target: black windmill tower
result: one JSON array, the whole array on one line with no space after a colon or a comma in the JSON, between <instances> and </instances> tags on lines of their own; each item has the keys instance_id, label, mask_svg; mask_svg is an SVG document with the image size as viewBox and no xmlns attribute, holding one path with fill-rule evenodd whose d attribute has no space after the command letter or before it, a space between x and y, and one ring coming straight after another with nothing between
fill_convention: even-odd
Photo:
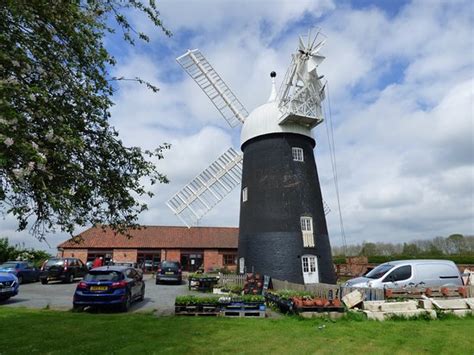
<instances>
[{"instance_id":1,"label":"black windmill tower","mask_svg":"<svg viewBox=\"0 0 474 355\"><path fill-rule=\"evenodd\" d=\"M198 50L190 50L176 60L197 83L232 127L242 123L241 140L242 155L230 148L166 203L180 219L189 227L196 225L199 219L225 197L232 189L241 184L239 235L239 270L244 271L253 271L279 279L297 283L335 283L336 279L333 265L325 215L325 204L322 197L314 154L315 142L311 130L323 121L321 104L324 97L325 87L316 69L325 58L318 53L325 41L319 31L312 37L311 30L305 38L300 37L297 51L292 56L292 61L278 92L275 87L275 72L271 73L273 85L269 101L249 113Z\"/></svg>"}]
</instances>

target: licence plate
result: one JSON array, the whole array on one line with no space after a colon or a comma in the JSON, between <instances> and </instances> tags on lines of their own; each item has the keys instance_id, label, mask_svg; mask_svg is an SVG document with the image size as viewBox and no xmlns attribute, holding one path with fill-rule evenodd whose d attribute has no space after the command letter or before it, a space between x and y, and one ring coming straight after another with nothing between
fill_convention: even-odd
<instances>
[{"instance_id":1,"label":"licence plate","mask_svg":"<svg viewBox=\"0 0 474 355\"><path fill-rule=\"evenodd\" d=\"M174 272L165 272L166 275L174 275Z\"/></svg>"},{"instance_id":2,"label":"licence plate","mask_svg":"<svg viewBox=\"0 0 474 355\"><path fill-rule=\"evenodd\" d=\"M105 291L109 288L106 286L91 286L90 289L92 291Z\"/></svg>"},{"instance_id":3,"label":"licence plate","mask_svg":"<svg viewBox=\"0 0 474 355\"><path fill-rule=\"evenodd\" d=\"M3 288L0 288L0 293L11 292L13 290L12 287L7 287Z\"/></svg>"}]
</instances>

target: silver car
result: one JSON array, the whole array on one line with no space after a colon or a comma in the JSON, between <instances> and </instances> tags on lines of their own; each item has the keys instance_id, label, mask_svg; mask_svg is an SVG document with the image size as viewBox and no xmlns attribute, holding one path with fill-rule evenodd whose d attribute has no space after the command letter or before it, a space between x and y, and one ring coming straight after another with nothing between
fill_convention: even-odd
<instances>
[{"instance_id":1,"label":"silver car","mask_svg":"<svg viewBox=\"0 0 474 355\"><path fill-rule=\"evenodd\" d=\"M412 286L428 287L447 286L462 286L463 282L459 271L454 262L446 260L421 260L403 260L386 262L378 266L363 276L348 280L343 286L356 287L393 288L398 288Z\"/></svg>"}]
</instances>

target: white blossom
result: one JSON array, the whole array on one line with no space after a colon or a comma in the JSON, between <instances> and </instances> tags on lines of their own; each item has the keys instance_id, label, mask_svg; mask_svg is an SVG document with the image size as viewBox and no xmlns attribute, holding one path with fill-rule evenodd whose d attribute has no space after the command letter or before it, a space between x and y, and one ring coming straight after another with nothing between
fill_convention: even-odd
<instances>
[{"instance_id":1,"label":"white blossom","mask_svg":"<svg viewBox=\"0 0 474 355\"><path fill-rule=\"evenodd\" d=\"M9 137L4 140L4 144L8 147L11 147L9 146L13 145L14 141L11 137Z\"/></svg>"},{"instance_id":2,"label":"white blossom","mask_svg":"<svg viewBox=\"0 0 474 355\"><path fill-rule=\"evenodd\" d=\"M52 139L54 135L54 133L53 129L51 129L46 133L45 137L48 141Z\"/></svg>"},{"instance_id":3,"label":"white blossom","mask_svg":"<svg viewBox=\"0 0 474 355\"><path fill-rule=\"evenodd\" d=\"M34 94L30 94L29 96L30 100L35 101L36 101L36 98Z\"/></svg>"},{"instance_id":4,"label":"white blossom","mask_svg":"<svg viewBox=\"0 0 474 355\"><path fill-rule=\"evenodd\" d=\"M31 143L31 144L34 149L37 150L38 149L38 145L34 142Z\"/></svg>"},{"instance_id":5,"label":"white blossom","mask_svg":"<svg viewBox=\"0 0 474 355\"><path fill-rule=\"evenodd\" d=\"M12 169L12 171L16 178L22 178L24 174L24 170L21 168L14 168L16 169Z\"/></svg>"}]
</instances>

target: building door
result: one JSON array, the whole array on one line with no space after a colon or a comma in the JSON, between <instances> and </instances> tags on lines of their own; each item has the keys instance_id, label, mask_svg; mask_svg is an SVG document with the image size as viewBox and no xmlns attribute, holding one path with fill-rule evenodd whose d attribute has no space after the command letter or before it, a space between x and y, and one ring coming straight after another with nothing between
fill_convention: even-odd
<instances>
[{"instance_id":1,"label":"building door","mask_svg":"<svg viewBox=\"0 0 474 355\"><path fill-rule=\"evenodd\" d=\"M161 251L157 250L158 251L140 251L137 255L137 259L138 267L142 269L145 272L153 272L157 270L159 266L161 259Z\"/></svg>"},{"instance_id":2,"label":"building door","mask_svg":"<svg viewBox=\"0 0 474 355\"><path fill-rule=\"evenodd\" d=\"M313 255L305 255L301 257L302 263L302 267L304 283L307 284L319 283L319 274L317 265L317 257Z\"/></svg>"},{"instance_id":3,"label":"building door","mask_svg":"<svg viewBox=\"0 0 474 355\"><path fill-rule=\"evenodd\" d=\"M203 262L203 252L199 252L198 251L194 252L181 252L181 262L182 268L184 271L188 271L192 272L196 271L202 266Z\"/></svg>"}]
</instances>

